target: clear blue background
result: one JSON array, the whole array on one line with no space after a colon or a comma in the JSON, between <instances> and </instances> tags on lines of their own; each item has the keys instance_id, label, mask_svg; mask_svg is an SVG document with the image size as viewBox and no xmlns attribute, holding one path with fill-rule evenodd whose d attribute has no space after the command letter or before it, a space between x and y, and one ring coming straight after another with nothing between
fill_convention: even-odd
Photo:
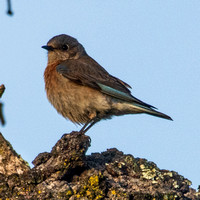
<instances>
[{"instance_id":1,"label":"clear blue background","mask_svg":"<svg viewBox=\"0 0 200 200\"><path fill-rule=\"evenodd\" d=\"M132 115L120 117L115 117L111 120L100 122L87 133L92 138L92 143L88 153L104 151L108 148L116 147L125 153L138 157L145 158L156 163L159 168L176 171L193 182L192 186L196 189L200 181L200 111L199 107L200 97L200 0L176 0L134 1L130 0L96 1L76 0L70 1L62 0L58 1L48 0L38 1L14 0L12 4L14 12L14 17L6 16L6 1L2 1L0 9L0 56L0 83L5 83L6 91L1 101L5 102L5 114L7 122L6 126L0 129L3 134L11 143L16 151L26 160L30 163L40 152L48 151L64 133L69 133L73 130L79 130L80 128L61 117L49 103L46 97L44 87L43 74L47 61L47 52L40 48L53 36L64 33L74 36L83 44L87 52L91 56L112 74L122 79L133 87L132 94L142 100L159 108L159 110L171 116L174 120L173 122L146 115Z\"/></svg>"}]
</instances>

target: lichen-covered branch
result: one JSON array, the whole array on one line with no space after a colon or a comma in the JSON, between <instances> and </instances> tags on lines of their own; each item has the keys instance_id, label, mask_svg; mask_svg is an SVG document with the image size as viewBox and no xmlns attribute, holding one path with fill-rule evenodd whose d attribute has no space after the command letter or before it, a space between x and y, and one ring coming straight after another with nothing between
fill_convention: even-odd
<instances>
[{"instance_id":1,"label":"lichen-covered branch","mask_svg":"<svg viewBox=\"0 0 200 200\"><path fill-rule=\"evenodd\" d=\"M195 200L200 199L199 193L190 187L191 182L174 171L160 170L155 164L144 159L135 158L131 155L126 155L114 148L101 153L94 153L90 155L85 154L90 145L90 138L87 136L78 132L73 132L70 134L65 134L55 145L50 153L46 152L38 155L33 162L34 166L32 169L27 168L25 163L23 163L22 173L14 172L9 175L3 172L0 176L0 198L5 199L65 199L74 200L78 199L87 200L108 199L127 200L133 199L136 200L153 199L158 200L162 199L171 200L179 199L180 200Z\"/></svg>"},{"instance_id":2,"label":"lichen-covered branch","mask_svg":"<svg viewBox=\"0 0 200 200\"><path fill-rule=\"evenodd\" d=\"M1 133L0 134L0 174L3 175L8 176L16 173L18 174L22 174L26 171L30 169L27 163L21 157L21 156L16 153L9 142L6 140L5 139ZM1 187L0 190L1 192Z\"/></svg>"}]
</instances>

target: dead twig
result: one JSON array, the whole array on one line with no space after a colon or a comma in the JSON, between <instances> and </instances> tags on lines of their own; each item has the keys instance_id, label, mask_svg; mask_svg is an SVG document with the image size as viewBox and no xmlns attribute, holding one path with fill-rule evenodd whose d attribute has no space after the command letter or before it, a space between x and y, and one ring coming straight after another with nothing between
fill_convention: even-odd
<instances>
[{"instance_id":1,"label":"dead twig","mask_svg":"<svg viewBox=\"0 0 200 200\"><path fill-rule=\"evenodd\" d=\"M11 6L11 0L7 0L8 9L7 12L8 15L13 15L13 14Z\"/></svg>"},{"instance_id":2,"label":"dead twig","mask_svg":"<svg viewBox=\"0 0 200 200\"><path fill-rule=\"evenodd\" d=\"M3 111L3 103L0 102L0 121L2 125L5 125L5 119L3 113L2 109ZM0 85L0 98L1 98L5 90L5 86L3 85L4 84Z\"/></svg>"},{"instance_id":3,"label":"dead twig","mask_svg":"<svg viewBox=\"0 0 200 200\"><path fill-rule=\"evenodd\" d=\"M5 87L2 83L2 85L0 85L0 99L3 94L5 90Z\"/></svg>"}]
</instances>

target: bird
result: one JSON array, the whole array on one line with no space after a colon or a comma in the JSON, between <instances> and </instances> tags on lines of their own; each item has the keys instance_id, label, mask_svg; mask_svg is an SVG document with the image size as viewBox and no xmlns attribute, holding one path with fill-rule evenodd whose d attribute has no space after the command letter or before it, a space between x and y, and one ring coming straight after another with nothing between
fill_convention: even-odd
<instances>
[{"instance_id":1,"label":"bird","mask_svg":"<svg viewBox=\"0 0 200 200\"><path fill-rule=\"evenodd\" d=\"M131 86L120 79L112 75L91 57L87 53L83 45L78 42L78 40L71 36L65 34L61 34L55 36L48 41L46 45L42 46L42 48L47 50L48 54L48 59L47 66L44 73L45 88L48 100L63 117L70 120L75 124L82 125L82 127L79 132L84 134L96 123L104 119L110 119L114 116L119 116L127 114L139 114L143 113L170 120L173 119L169 116L156 110L157 108L140 100L132 95L130 90Z\"/></svg>"}]
</instances>

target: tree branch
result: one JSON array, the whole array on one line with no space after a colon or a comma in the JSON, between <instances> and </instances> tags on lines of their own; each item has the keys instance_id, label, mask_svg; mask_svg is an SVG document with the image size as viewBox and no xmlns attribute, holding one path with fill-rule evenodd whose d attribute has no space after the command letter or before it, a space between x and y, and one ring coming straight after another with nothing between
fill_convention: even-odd
<instances>
[{"instance_id":1,"label":"tree branch","mask_svg":"<svg viewBox=\"0 0 200 200\"><path fill-rule=\"evenodd\" d=\"M2 109L3 107L3 103L0 102L0 121L2 125L5 125L5 120ZM5 86L3 85L4 84L0 85L0 98L1 98L5 90Z\"/></svg>"},{"instance_id":2,"label":"tree branch","mask_svg":"<svg viewBox=\"0 0 200 200\"><path fill-rule=\"evenodd\" d=\"M13 16L13 14L11 6L11 0L7 0L8 9L7 14L11 16L12 14Z\"/></svg>"}]
</instances>

